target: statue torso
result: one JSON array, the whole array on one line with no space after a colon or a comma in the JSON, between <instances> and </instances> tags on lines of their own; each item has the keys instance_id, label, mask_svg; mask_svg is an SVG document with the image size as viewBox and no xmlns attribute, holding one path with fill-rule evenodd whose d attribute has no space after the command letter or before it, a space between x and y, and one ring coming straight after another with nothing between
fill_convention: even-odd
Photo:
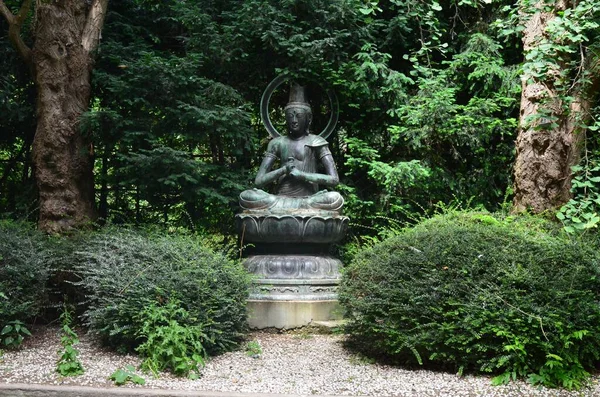
<instances>
[{"instance_id":1,"label":"statue torso","mask_svg":"<svg viewBox=\"0 0 600 397\"><path fill-rule=\"evenodd\" d=\"M293 139L287 136L282 136L275 139L274 145L275 151L273 154L279 158L282 164L287 163L289 158L294 158L294 163L297 169L303 172L316 173L321 150L327 147L327 142L319 136L308 134L297 139ZM277 190L277 194L287 196L297 197L310 196L318 191L318 185L304 181L300 181L293 177L289 176L284 176L279 182Z\"/></svg>"}]
</instances>

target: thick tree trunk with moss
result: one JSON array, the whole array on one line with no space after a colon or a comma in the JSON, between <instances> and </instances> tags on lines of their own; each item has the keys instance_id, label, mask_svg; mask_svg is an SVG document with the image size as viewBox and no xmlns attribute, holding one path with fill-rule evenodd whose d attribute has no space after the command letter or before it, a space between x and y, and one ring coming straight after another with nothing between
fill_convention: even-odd
<instances>
[{"instance_id":1,"label":"thick tree trunk with moss","mask_svg":"<svg viewBox=\"0 0 600 397\"><path fill-rule=\"evenodd\" d=\"M63 233L86 225L95 219L94 199L93 164L91 149L91 141L80 133L79 118L88 107L90 98L90 77L93 64L93 52L97 46L108 0L83 1L79 0L59 0L47 2L36 1L34 21L35 25L33 48L29 49L19 37L20 27L29 12L31 1L25 0L18 14L12 14L0 0L0 10L8 21L11 28L9 35L11 41L31 69L37 89L37 128L32 148L33 160L39 193L39 229L51 233Z\"/></svg>"},{"instance_id":2,"label":"thick tree trunk with moss","mask_svg":"<svg viewBox=\"0 0 600 397\"><path fill-rule=\"evenodd\" d=\"M516 157L514 169L515 185L514 212L529 210L535 213L556 209L569 200L571 184L571 168L578 160L583 133L576 128L575 118L582 114L582 108L587 106L580 101L576 101L570 105L570 109L565 109L554 87L555 77L559 75L557 70L549 70L544 81L539 81L528 75L522 76L522 90L519 133L516 142ZM564 0L555 3L554 12L537 12L528 19L523 34L524 52L528 52L537 45L544 36L548 22L555 18L558 11L566 7Z\"/></svg>"},{"instance_id":3,"label":"thick tree trunk with moss","mask_svg":"<svg viewBox=\"0 0 600 397\"><path fill-rule=\"evenodd\" d=\"M578 162L584 133L578 129L572 117L559 115L557 126L547 128L539 123L545 120L525 121L529 117L538 114L540 104L532 92L543 89L539 84L524 84L521 105L521 120L519 132L516 142L516 156L514 168L515 186L515 197L513 202L514 212L520 212L528 210L537 213L558 208L570 199L571 179L571 166ZM571 112L578 112L584 105L579 102L571 106Z\"/></svg>"},{"instance_id":4,"label":"thick tree trunk with moss","mask_svg":"<svg viewBox=\"0 0 600 397\"><path fill-rule=\"evenodd\" d=\"M81 44L81 35L86 19L86 9L85 2L74 0L57 4L52 2L40 4L37 10L36 40L32 52L32 60L35 70L35 80L38 91L38 101L37 106L38 122L33 147L33 156L40 198L40 207L39 228L49 232L61 232L78 226L93 219L94 215L92 160L90 153L90 142L79 132L79 117L88 107L90 96L90 76L92 59Z\"/></svg>"}]
</instances>

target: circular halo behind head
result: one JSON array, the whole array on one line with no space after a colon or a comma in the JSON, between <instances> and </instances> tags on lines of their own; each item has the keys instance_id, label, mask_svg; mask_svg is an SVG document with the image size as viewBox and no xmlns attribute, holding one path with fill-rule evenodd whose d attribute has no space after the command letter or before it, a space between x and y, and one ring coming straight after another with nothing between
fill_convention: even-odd
<instances>
[{"instance_id":1,"label":"circular halo behind head","mask_svg":"<svg viewBox=\"0 0 600 397\"><path fill-rule=\"evenodd\" d=\"M279 137L281 135L273 125L269 115L269 105L270 99L276 89L282 84L289 79L289 76L282 74L273 79L266 88L262 96L260 104L260 112L262 121L269 134L273 137ZM326 91L330 103L331 113L327 126L318 135L326 139L328 138L335 128L339 117L339 104L336 96L332 89ZM309 105L304 102L294 102L296 101L287 103L286 108L294 106L306 107L307 110L311 110Z\"/></svg>"}]
</instances>

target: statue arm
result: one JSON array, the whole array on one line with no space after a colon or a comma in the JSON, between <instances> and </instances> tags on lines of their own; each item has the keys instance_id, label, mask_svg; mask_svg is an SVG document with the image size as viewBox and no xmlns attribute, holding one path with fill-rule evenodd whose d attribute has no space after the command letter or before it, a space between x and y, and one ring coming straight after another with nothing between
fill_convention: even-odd
<instances>
[{"instance_id":1,"label":"statue arm","mask_svg":"<svg viewBox=\"0 0 600 397\"><path fill-rule=\"evenodd\" d=\"M276 169L272 171L270 171L274 163L276 158L268 155L266 155L263 160L260 167L255 180L255 185L258 187L263 187L272 183L282 176L286 174L286 170L285 166Z\"/></svg>"},{"instance_id":2,"label":"statue arm","mask_svg":"<svg viewBox=\"0 0 600 397\"><path fill-rule=\"evenodd\" d=\"M271 171L273 165L277 159L276 153L278 152L276 140L272 140L269 144L267 150L263 159L255 180L255 185L260 188L268 185L274 182L287 173L288 173L285 165L283 163L281 167Z\"/></svg>"},{"instance_id":3,"label":"statue arm","mask_svg":"<svg viewBox=\"0 0 600 397\"><path fill-rule=\"evenodd\" d=\"M339 177L335 165L332 154L328 151L321 159L325 172L324 174L316 173L309 173L293 169L290 174L295 177L299 179L325 186L330 187L336 187L339 183Z\"/></svg>"}]
</instances>

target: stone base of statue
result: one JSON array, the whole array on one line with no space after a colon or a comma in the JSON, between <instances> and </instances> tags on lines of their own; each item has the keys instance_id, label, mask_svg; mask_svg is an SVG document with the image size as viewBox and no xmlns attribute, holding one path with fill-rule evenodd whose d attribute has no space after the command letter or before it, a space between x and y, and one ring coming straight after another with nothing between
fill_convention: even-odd
<instances>
[{"instance_id":1,"label":"stone base of statue","mask_svg":"<svg viewBox=\"0 0 600 397\"><path fill-rule=\"evenodd\" d=\"M247 270L255 276L248 302L249 316L249 324L251 328L275 328L286 329L304 326L314 321L326 321L340 319L342 314L337 299L337 289L340 279L341 261L329 255L330 246L344 237L348 224L348 218L343 216L315 212L311 214L306 213L285 215L256 211L246 211L236 216L237 228L244 244L252 245L250 252L244 263Z\"/></svg>"},{"instance_id":2,"label":"stone base of statue","mask_svg":"<svg viewBox=\"0 0 600 397\"><path fill-rule=\"evenodd\" d=\"M317 321L333 321L342 319L342 310L337 299L333 300L307 301L296 301L292 300L272 301L248 300L248 323L251 329L256 329L274 328L281 329L291 329L305 326Z\"/></svg>"}]
</instances>

